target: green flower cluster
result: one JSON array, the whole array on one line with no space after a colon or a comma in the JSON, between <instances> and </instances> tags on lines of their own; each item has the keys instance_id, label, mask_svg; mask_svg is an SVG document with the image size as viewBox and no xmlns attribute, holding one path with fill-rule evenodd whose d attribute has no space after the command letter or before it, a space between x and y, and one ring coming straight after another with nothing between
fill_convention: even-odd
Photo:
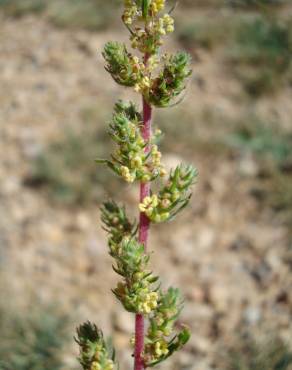
<instances>
[{"instance_id":1,"label":"green flower cluster","mask_svg":"<svg viewBox=\"0 0 292 370\"><path fill-rule=\"evenodd\" d=\"M166 0L124 0L124 10L122 20L130 32L131 47L145 54L140 58L130 53L124 44L117 42L109 42L105 45L103 56L106 62L106 69L118 84L132 88L143 96L144 118L132 102L127 103L120 101L115 105L113 116L109 125L109 134L116 145L116 149L109 159L101 159L96 162L105 164L117 175L130 184L139 180L141 193L144 197L139 205L140 215L145 214L151 222L158 223L170 220L188 204L191 196L190 188L197 176L197 170L191 166L180 165L170 172L168 178L156 194L151 194L149 182L168 174L161 163L161 154L157 145L162 131L151 132L151 105L157 107L166 107L179 102L179 98L186 87L186 81L191 74L190 65L190 56L182 52L172 55L161 56L158 49L163 44L163 37L174 31L174 21L171 15L171 10L165 12ZM165 293L160 290L157 277L149 269L149 254L145 253L149 223L146 217L140 217L139 240L137 236L138 224L128 219L125 209L114 202L106 202L101 209L101 219L108 236L109 253L114 260L113 269L122 278L113 292L127 311L146 316L150 320L143 348L143 332L137 324L135 356L135 370L156 365L167 358L186 343L190 336L189 330L183 327L179 333L175 331L174 326L182 306L178 289L171 288ZM114 359L104 341L101 332L94 326L86 322L77 331L80 348L80 362L85 370L110 370L116 367Z\"/></svg>"},{"instance_id":2,"label":"green flower cluster","mask_svg":"<svg viewBox=\"0 0 292 370\"><path fill-rule=\"evenodd\" d=\"M157 107L166 107L170 105L172 101L182 93L186 86L186 79L191 75L190 62L191 60L189 54L182 52L178 52L177 54L165 58L165 62L164 66L162 70L156 78L151 81L151 85L147 98L150 103Z\"/></svg>"},{"instance_id":3,"label":"green flower cluster","mask_svg":"<svg viewBox=\"0 0 292 370\"><path fill-rule=\"evenodd\" d=\"M147 268L149 261L149 255L145 254L143 245L139 244L135 238L137 229L134 224L129 221L123 207L119 207L115 202L106 202L101 209L101 219L105 228L109 233L109 253L115 259L114 271L123 277L123 281L118 283L117 287L112 291L129 312L148 314L157 306L158 295L157 290L153 288L153 284L159 280Z\"/></svg>"},{"instance_id":4,"label":"green flower cluster","mask_svg":"<svg viewBox=\"0 0 292 370\"><path fill-rule=\"evenodd\" d=\"M131 25L135 20L143 20L141 19L148 20L148 18L153 19L160 11L164 9L165 5L165 0L124 0L124 5L125 9L122 18L123 22L127 25Z\"/></svg>"},{"instance_id":5,"label":"green flower cluster","mask_svg":"<svg viewBox=\"0 0 292 370\"><path fill-rule=\"evenodd\" d=\"M164 9L166 3L162 0L125 0L125 10L123 19L128 28L135 20L147 19L147 27L143 28L139 27L135 27L131 32L131 46L148 56L148 61L145 63L135 56L128 52L125 45L117 42L108 42L105 46L103 54L106 61L106 69L117 83L121 85L134 87L137 92L142 93L148 103L158 107L166 107L173 103L173 100L179 96L185 88L187 78L191 75L190 64L191 58L187 53L181 52L171 56L166 56L159 58L157 54L158 49L162 44L161 37L173 32L174 28L174 20L168 13L160 17L157 16L160 11ZM153 70L157 68L162 61L163 63L162 69L157 75L153 75Z\"/></svg>"},{"instance_id":6,"label":"green flower cluster","mask_svg":"<svg viewBox=\"0 0 292 370\"><path fill-rule=\"evenodd\" d=\"M144 64L140 62L138 57L134 56L128 52L126 46L118 42L109 42L104 46L103 56L107 64L105 68L111 75L116 82L121 85L129 87L134 85L143 77Z\"/></svg>"},{"instance_id":7,"label":"green flower cluster","mask_svg":"<svg viewBox=\"0 0 292 370\"><path fill-rule=\"evenodd\" d=\"M174 326L182 308L182 303L179 289L169 288L165 294L160 293L160 296L157 307L151 315L149 319L149 326L146 337L144 355L144 359L146 366L153 366L164 360L168 357L172 355L172 353L180 348L188 341L190 334L187 328L183 327L179 334L174 334Z\"/></svg>"},{"instance_id":8,"label":"green flower cluster","mask_svg":"<svg viewBox=\"0 0 292 370\"><path fill-rule=\"evenodd\" d=\"M165 0L124 0L125 9L122 18L123 21L127 27L131 32L131 39L132 47L139 50L140 52L149 54L149 55L157 53L158 49L164 42L160 39L165 35L174 31L174 20L169 14L165 14L160 18L159 13L165 9ZM131 28L135 21L140 21L143 20L147 23L147 27L145 29L141 28L139 23L136 27Z\"/></svg>"},{"instance_id":9,"label":"green flower cluster","mask_svg":"<svg viewBox=\"0 0 292 370\"><path fill-rule=\"evenodd\" d=\"M149 13L149 6L151 2L151 0L124 0L124 12L122 16L122 19L124 23L128 26L132 25L133 22L137 20L141 20L147 18L147 17Z\"/></svg>"},{"instance_id":10,"label":"green flower cluster","mask_svg":"<svg viewBox=\"0 0 292 370\"><path fill-rule=\"evenodd\" d=\"M132 48L139 50L142 53L146 53L150 55L155 54L159 48L163 43L161 39L163 35L164 36L174 31L174 22L173 18L168 15L170 14L165 14L164 16L157 19L153 20L148 28L144 30L138 27L137 26L132 34L130 39Z\"/></svg>"},{"instance_id":11,"label":"green flower cluster","mask_svg":"<svg viewBox=\"0 0 292 370\"><path fill-rule=\"evenodd\" d=\"M149 255L145 254L144 250L144 246L133 239L129 240L124 239L120 246L119 252L114 257L116 265L113 267L114 271L123 277L123 281L118 283L117 287L112 291L121 302L126 310L130 312L144 314L148 314L157 307L158 294L153 286L153 283L157 282L158 277L153 276L151 271L147 270L147 266L149 261Z\"/></svg>"},{"instance_id":12,"label":"green flower cluster","mask_svg":"<svg viewBox=\"0 0 292 370\"><path fill-rule=\"evenodd\" d=\"M197 176L197 171L192 165L181 165L178 166L170 173L169 178L165 186L161 189L159 193L148 197L145 197L143 201L139 206L140 211L146 214L147 216L152 222L157 223L168 221L174 218L178 212L180 212L188 203L191 197L190 188L194 183Z\"/></svg>"},{"instance_id":13,"label":"green flower cluster","mask_svg":"<svg viewBox=\"0 0 292 370\"><path fill-rule=\"evenodd\" d=\"M145 147L150 144L144 140L141 134L140 128L141 124L141 115L137 111L135 105L132 103L124 103L120 101L115 106L115 110L110 127L109 133L114 142L118 145L117 151L111 156L113 160L97 160L98 163L104 163L118 175L122 177L126 181L131 183L137 180L144 182L151 181L159 176L163 176L165 173L164 169L160 161L161 154L158 150L156 145L151 145L151 151L147 155L145 152Z\"/></svg>"},{"instance_id":14,"label":"green flower cluster","mask_svg":"<svg viewBox=\"0 0 292 370\"><path fill-rule=\"evenodd\" d=\"M116 368L114 352L107 345L104 340L102 332L93 324L86 322L77 328L77 338L74 338L78 344L80 348L79 362L84 370L112 370Z\"/></svg>"},{"instance_id":15,"label":"green flower cluster","mask_svg":"<svg viewBox=\"0 0 292 370\"><path fill-rule=\"evenodd\" d=\"M127 217L125 207L120 207L113 201L105 202L101 208L101 222L102 220L104 230L109 234L108 243L110 251L110 255L113 257L119 252L118 250L121 242L125 238L129 239L135 236L137 231L137 226L134 221L132 224Z\"/></svg>"},{"instance_id":16,"label":"green flower cluster","mask_svg":"<svg viewBox=\"0 0 292 370\"><path fill-rule=\"evenodd\" d=\"M123 22L127 25L131 25L137 16L140 16L140 18L142 14L141 7L138 9L136 1L130 0L124 0L124 6L125 8L122 17Z\"/></svg>"}]
</instances>

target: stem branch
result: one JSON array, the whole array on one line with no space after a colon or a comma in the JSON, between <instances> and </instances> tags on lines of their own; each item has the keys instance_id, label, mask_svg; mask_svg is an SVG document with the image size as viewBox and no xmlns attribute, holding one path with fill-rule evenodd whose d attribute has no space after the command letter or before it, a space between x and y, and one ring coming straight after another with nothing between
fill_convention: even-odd
<instances>
[{"instance_id":1,"label":"stem branch","mask_svg":"<svg viewBox=\"0 0 292 370\"><path fill-rule=\"evenodd\" d=\"M145 368L142 356L142 353L144 349L144 318L142 314L137 314L135 324L135 345L134 358L135 356L134 370L142 370ZM143 97L143 125L141 129L144 140L148 142L145 152L149 154L150 148L149 141L151 137L151 128L152 110L151 106L150 106ZM150 223L148 217L144 213L140 212L139 233L139 242L143 244L146 252ZM145 183L140 183L140 202L143 202L144 198L150 195L150 182Z\"/></svg>"}]
</instances>

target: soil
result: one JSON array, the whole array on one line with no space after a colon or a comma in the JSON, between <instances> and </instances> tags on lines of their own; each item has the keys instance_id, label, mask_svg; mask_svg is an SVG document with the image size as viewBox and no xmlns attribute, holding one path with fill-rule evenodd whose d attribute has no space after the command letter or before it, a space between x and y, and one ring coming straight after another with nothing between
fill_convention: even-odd
<instances>
[{"instance_id":1,"label":"soil","mask_svg":"<svg viewBox=\"0 0 292 370\"><path fill-rule=\"evenodd\" d=\"M54 202L38 190L25 185L25 180L35 157L59 136L64 127L80 127L80 111L85 107L97 104L102 111L116 99L126 97L127 93L114 84L104 70L100 50L107 39L125 39L125 33L91 33L84 31L61 30L53 27L45 19L28 16L18 20L2 19L0 26L1 49L0 68L0 123L0 143L1 151L0 174L0 248L2 274L9 277L9 290L15 302L25 300L29 306L32 299L57 304L73 316L72 331L78 322L89 319L101 325L106 334L114 333L114 341L119 350L123 369L131 366L129 336L133 329L133 317L123 311L110 292L117 279L111 268L111 261L107 253L105 233L100 229L98 205L66 206ZM198 167L200 175L189 210L171 224L153 227L150 245L154 253L152 260L153 270L161 276L163 286L173 285L180 287L185 297L185 307L180 320L190 327L193 335L189 345L161 368L200 370L216 369L216 353L233 341L241 327L260 334L269 331L291 341L292 286L291 262L288 230L270 208L262 207L252 192L258 172L257 164L251 156L218 156L194 150L194 162ZM194 79L183 106L196 117L199 112L211 107L226 117L237 117L242 109L238 82L223 75L219 50L217 61L207 53L199 50ZM265 116L280 116L284 127L288 127L292 113L291 92L287 90L274 97L263 98L253 106ZM76 366L74 341L65 356L68 369ZM132 207L138 199L138 189L126 189L124 197ZM166 153L165 159L169 166L183 159L176 153ZM202 134L212 137L212 131L199 122ZM197 82L204 77L204 88Z\"/></svg>"}]
</instances>

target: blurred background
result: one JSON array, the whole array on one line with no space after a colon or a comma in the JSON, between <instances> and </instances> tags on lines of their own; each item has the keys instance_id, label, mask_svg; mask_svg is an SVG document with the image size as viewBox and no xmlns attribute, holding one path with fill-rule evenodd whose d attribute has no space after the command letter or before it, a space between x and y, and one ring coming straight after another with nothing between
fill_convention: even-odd
<instances>
[{"instance_id":1,"label":"blurred background","mask_svg":"<svg viewBox=\"0 0 292 370\"><path fill-rule=\"evenodd\" d=\"M161 369L200 370L292 370L292 122L292 0L181 0L176 12L176 33L166 45L169 50L185 49L192 54L194 72L184 102L171 109L155 111L154 124L166 133L161 145L165 162L171 168L181 161L193 163L199 170L200 176L189 208L171 224L151 228L151 250L156 251L151 265L166 287L172 284L181 288L186 300L182 320L190 326L193 336L187 348L160 367ZM124 370L132 367L129 337L133 330L133 316L123 311L110 292L116 281L107 252L106 237L99 223L99 204L109 196L127 203L130 213L135 217L139 188L121 183L105 168L96 166L93 159L107 156L112 146L106 131L114 102L120 98L137 100L137 96L115 84L104 70L101 54L104 43L109 40L127 41L127 33L120 22L121 4L116 0L0 0L0 270L0 370L66 370L79 368L73 336L76 325L89 318L101 326L107 335L112 335Z\"/></svg>"}]
</instances>

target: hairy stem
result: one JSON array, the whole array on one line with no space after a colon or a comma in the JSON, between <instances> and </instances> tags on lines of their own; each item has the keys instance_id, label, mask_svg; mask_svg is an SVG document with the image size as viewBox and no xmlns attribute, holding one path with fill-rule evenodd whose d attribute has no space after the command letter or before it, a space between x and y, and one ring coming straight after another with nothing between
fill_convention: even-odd
<instances>
[{"instance_id":1,"label":"hairy stem","mask_svg":"<svg viewBox=\"0 0 292 370\"><path fill-rule=\"evenodd\" d=\"M134 358L135 356L134 370L143 370L144 366L142 354L144 347L144 318L142 314L137 314L135 324L135 345ZM152 109L150 105L143 99L143 120L142 135L145 140L149 142L151 135L151 127ZM139 233L139 242L143 244L146 252L150 222L148 218L144 213L140 212ZM140 202L142 202L146 196L150 196L150 183L140 183ZM148 144L145 150L147 154L150 150L150 145Z\"/></svg>"}]
</instances>

